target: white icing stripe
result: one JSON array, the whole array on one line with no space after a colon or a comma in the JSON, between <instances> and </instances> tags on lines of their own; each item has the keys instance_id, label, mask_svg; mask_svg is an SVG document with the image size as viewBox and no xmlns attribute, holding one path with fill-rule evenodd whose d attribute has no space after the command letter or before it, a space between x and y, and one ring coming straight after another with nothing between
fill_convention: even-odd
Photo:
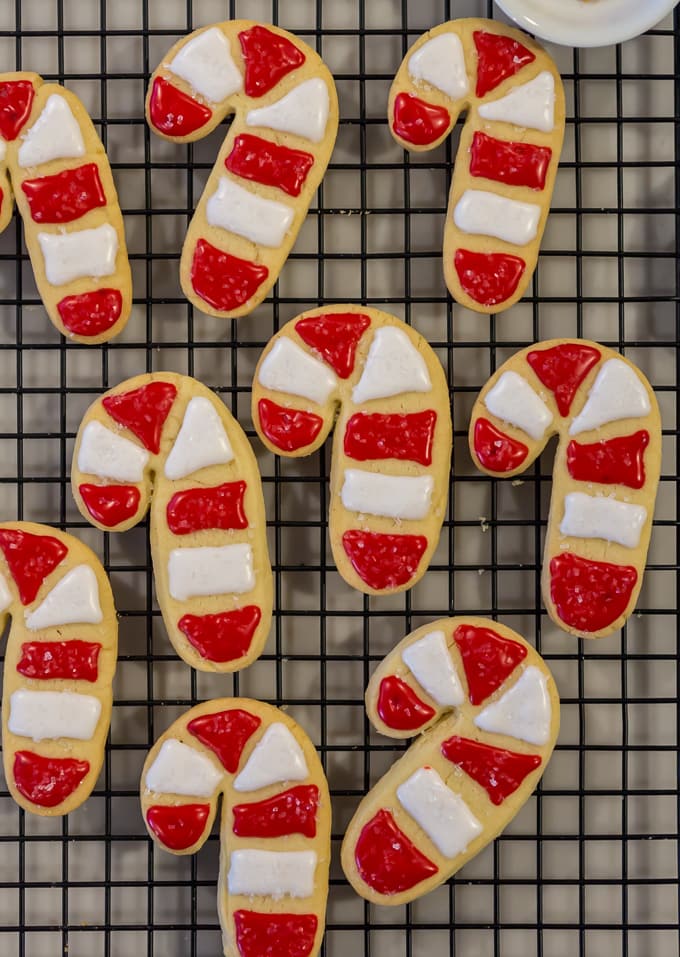
<instances>
[{"instance_id":1,"label":"white icing stripe","mask_svg":"<svg viewBox=\"0 0 680 957\"><path fill-rule=\"evenodd\" d=\"M149 453L131 441L107 428L97 420L91 420L86 426L82 433L77 462L77 467L80 472L115 481L139 483L143 480L145 468L149 459Z\"/></svg>"},{"instance_id":2,"label":"white icing stripe","mask_svg":"<svg viewBox=\"0 0 680 957\"><path fill-rule=\"evenodd\" d=\"M40 605L31 612L26 608L25 615L26 628L34 631L67 624L79 624L83 623L98 624L102 622L103 616L100 604L97 576L91 567L83 564L73 568L65 574L48 594Z\"/></svg>"},{"instance_id":3,"label":"white icing stripe","mask_svg":"<svg viewBox=\"0 0 680 957\"><path fill-rule=\"evenodd\" d=\"M206 219L210 225L230 231L255 243L267 247L276 247L282 244L292 224L294 217L294 209L289 205L262 197L256 193L242 187L226 176L221 176L216 191L206 203Z\"/></svg>"},{"instance_id":4,"label":"white icing stripe","mask_svg":"<svg viewBox=\"0 0 680 957\"><path fill-rule=\"evenodd\" d=\"M302 748L288 728L282 722L275 722L269 726L253 750L246 764L233 783L234 790L241 792L253 791L279 782L302 781L310 775Z\"/></svg>"},{"instance_id":5,"label":"white icing stripe","mask_svg":"<svg viewBox=\"0 0 680 957\"><path fill-rule=\"evenodd\" d=\"M460 706L465 700L465 694L453 664L447 645L444 631L434 631L407 646L400 655L414 677L432 699L442 707Z\"/></svg>"},{"instance_id":6,"label":"white icing stripe","mask_svg":"<svg viewBox=\"0 0 680 957\"><path fill-rule=\"evenodd\" d=\"M228 876L228 888L230 893L248 896L268 896L276 900L289 896L295 898L310 898L314 891L314 878L317 862L317 854L312 851L297 851L281 852L262 850L244 849L232 851Z\"/></svg>"},{"instance_id":7,"label":"white icing stripe","mask_svg":"<svg viewBox=\"0 0 680 957\"><path fill-rule=\"evenodd\" d=\"M397 788L397 797L402 806L427 835L441 854L448 858L453 858L466 851L467 847L482 831L483 827L462 798L448 787L438 773L433 768L425 767L419 769Z\"/></svg>"},{"instance_id":8,"label":"white icing stripe","mask_svg":"<svg viewBox=\"0 0 680 957\"><path fill-rule=\"evenodd\" d=\"M79 278L98 278L114 274L116 267L116 259L119 243L116 229L107 222L95 228L78 230L67 233L50 233L40 232L37 236L43 257L46 277L49 283L54 286L61 286Z\"/></svg>"},{"instance_id":9,"label":"white icing stripe","mask_svg":"<svg viewBox=\"0 0 680 957\"><path fill-rule=\"evenodd\" d=\"M503 373L484 399L485 407L496 417L522 430L535 440L541 440L554 418L548 407L522 376L510 370Z\"/></svg>"},{"instance_id":10,"label":"white icing stripe","mask_svg":"<svg viewBox=\"0 0 680 957\"><path fill-rule=\"evenodd\" d=\"M0 613L4 612L10 605L12 601L12 594L8 584L4 576L0 574Z\"/></svg>"},{"instance_id":11,"label":"white icing stripe","mask_svg":"<svg viewBox=\"0 0 680 957\"><path fill-rule=\"evenodd\" d=\"M597 428L607 423L628 418L643 418L651 413L651 404L647 390L633 368L619 358L613 358L604 363L601 367L590 390L586 403L580 413L573 421L569 430L569 435L575 435Z\"/></svg>"},{"instance_id":12,"label":"white icing stripe","mask_svg":"<svg viewBox=\"0 0 680 957\"><path fill-rule=\"evenodd\" d=\"M349 511L406 520L425 519L430 509L434 480L431 475L415 476L396 476L356 469L345 469L344 482L341 492L342 503Z\"/></svg>"},{"instance_id":13,"label":"white icing stripe","mask_svg":"<svg viewBox=\"0 0 680 957\"><path fill-rule=\"evenodd\" d=\"M546 675L535 666L531 665L526 667L519 679L504 695L489 705L475 717L474 724L482 730L510 736L538 746L546 744L550 738L551 708Z\"/></svg>"},{"instance_id":14,"label":"white icing stripe","mask_svg":"<svg viewBox=\"0 0 680 957\"><path fill-rule=\"evenodd\" d=\"M640 537L647 518L647 510L642 506L625 503L603 496L592 496L582 493L576 492L565 495L565 512L559 529L562 535L584 538L597 538L616 543L628 548L636 548L640 542Z\"/></svg>"},{"instance_id":15,"label":"white icing stripe","mask_svg":"<svg viewBox=\"0 0 680 957\"><path fill-rule=\"evenodd\" d=\"M389 397L410 392L430 392L432 387L426 361L403 330L390 326L382 326L375 331L360 380L354 388L352 398L355 403L361 403L372 399Z\"/></svg>"},{"instance_id":16,"label":"white icing stripe","mask_svg":"<svg viewBox=\"0 0 680 957\"><path fill-rule=\"evenodd\" d=\"M469 86L462 43L458 35L453 33L443 33L431 39L424 44L408 59L408 72L414 80L427 82L455 100L467 94Z\"/></svg>"},{"instance_id":17,"label":"white icing stripe","mask_svg":"<svg viewBox=\"0 0 680 957\"><path fill-rule=\"evenodd\" d=\"M277 340L262 362L259 371L259 382L266 388L306 398L319 404L324 404L337 387L337 379L334 373L321 361L313 357L285 335Z\"/></svg>"},{"instance_id":18,"label":"white icing stripe","mask_svg":"<svg viewBox=\"0 0 680 957\"><path fill-rule=\"evenodd\" d=\"M164 471L166 478L173 480L181 479L199 470L210 466L230 463L234 458L233 451L220 417L210 400L202 396L196 396L191 399L187 405L182 424L165 462Z\"/></svg>"},{"instance_id":19,"label":"white icing stripe","mask_svg":"<svg viewBox=\"0 0 680 957\"><path fill-rule=\"evenodd\" d=\"M220 783L223 775L215 766L210 758L191 747L175 739L167 739L162 745L154 761L147 771L145 782L148 789L154 792L203 797L211 797Z\"/></svg>"},{"instance_id":20,"label":"white icing stripe","mask_svg":"<svg viewBox=\"0 0 680 957\"><path fill-rule=\"evenodd\" d=\"M0 163L4 162L6 157L6 148L7 144L4 138L0 137Z\"/></svg>"},{"instance_id":21,"label":"white icing stripe","mask_svg":"<svg viewBox=\"0 0 680 957\"><path fill-rule=\"evenodd\" d=\"M554 128L555 84L553 74L549 71L543 71L530 81L512 90L506 95L495 101L482 103L479 107L479 114L483 119L507 122L519 127L536 129L543 132L551 132Z\"/></svg>"},{"instance_id":22,"label":"white icing stripe","mask_svg":"<svg viewBox=\"0 0 680 957\"><path fill-rule=\"evenodd\" d=\"M69 738L86 741L93 737L101 712L101 702L94 696L65 691L37 691L21 689L11 693L8 727L13 734L30 738L37 742L48 739Z\"/></svg>"},{"instance_id":23,"label":"white icing stripe","mask_svg":"<svg viewBox=\"0 0 680 957\"><path fill-rule=\"evenodd\" d=\"M217 547L188 547L175 549L170 552L168 563L168 586L171 597L180 601L199 596L209 596L227 594L241 594L251 591L255 584L252 549L249 544L234 544Z\"/></svg>"},{"instance_id":24,"label":"white icing stripe","mask_svg":"<svg viewBox=\"0 0 680 957\"><path fill-rule=\"evenodd\" d=\"M328 90L325 81L318 76L307 80L297 86L279 100L266 106L250 110L246 116L246 124L251 127L258 126L296 135L316 143L321 142L325 134L330 106Z\"/></svg>"},{"instance_id":25,"label":"white icing stripe","mask_svg":"<svg viewBox=\"0 0 680 957\"><path fill-rule=\"evenodd\" d=\"M75 158L85 155L86 149L80 127L66 99L59 94L52 94L48 98L39 117L28 131L18 152L18 165L23 168L35 166L57 159Z\"/></svg>"},{"instance_id":26,"label":"white icing stripe","mask_svg":"<svg viewBox=\"0 0 680 957\"><path fill-rule=\"evenodd\" d=\"M541 211L540 205L519 201L484 190L469 189L464 192L453 210L453 218L457 227L466 233L490 236L520 246L525 245L536 238Z\"/></svg>"},{"instance_id":27,"label":"white icing stripe","mask_svg":"<svg viewBox=\"0 0 680 957\"><path fill-rule=\"evenodd\" d=\"M243 84L241 73L234 62L226 35L217 27L211 27L189 41L181 48L167 67L171 72L185 80L193 90L213 102L218 102L241 89Z\"/></svg>"}]
</instances>

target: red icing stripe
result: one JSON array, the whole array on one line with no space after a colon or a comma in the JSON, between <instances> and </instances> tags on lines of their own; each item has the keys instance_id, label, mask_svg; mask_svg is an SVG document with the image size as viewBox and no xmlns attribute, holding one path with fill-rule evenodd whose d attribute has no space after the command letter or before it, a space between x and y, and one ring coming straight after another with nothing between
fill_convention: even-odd
<instances>
[{"instance_id":1,"label":"red icing stripe","mask_svg":"<svg viewBox=\"0 0 680 957\"><path fill-rule=\"evenodd\" d=\"M236 944L241 957L308 957L313 948L318 926L318 917L314 914L280 913L260 913L242 909L234 912Z\"/></svg>"},{"instance_id":2,"label":"red icing stripe","mask_svg":"<svg viewBox=\"0 0 680 957\"><path fill-rule=\"evenodd\" d=\"M454 736L442 742L441 751L447 759L458 766L486 790L492 803L497 806L501 805L506 798L518 789L528 774L540 766L542 760L539 755L520 753L488 745L474 740Z\"/></svg>"},{"instance_id":3,"label":"red icing stripe","mask_svg":"<svg viewBox=\"0 0 680 957\"><path fill-rule=\"evenodd\" d=\"M476 92L476 97L483 97L489 92L494 89L504 80L514 75L525 66L535 60L535 55L523 45L516 40L508 36L482 31L474 31L473 35L478 57Z\"/></svg>"},{"instance_id":4,"label":"red icing stripe","mask_svg":"<svg viewBox=\"0 0 680 957\"><path fill-rule=\"evenodd\" d=\"M629 603L633 589L637 583L638 575L634 567L591 560L566 552L551 559L550 565L551 587L551 597L560 618L566 625L584 633L596 632L607 627L623 615Z\"/></svg>"},{"instance_id":5,"label":"red icing stripe","mask_svg":"<svg viewBox=\"0 0 680 957\"><path fill-rule=\"evenodd\" d=\"M22 796L38 806L53 808L64 802L78 787L90 770L89 761L70 758L48 758L29 751L17 751L14 758L13 775L17 789Z\"/></svg>"},{"instance_id":6,"label":"red icing stripe","mask_svg":"<svg viewBox=\"0 0 680 957\"><path fill-rule=\"evenodd\" d=\"M185 535L199 530L218 529L227 530L248 528L248 522L244 509L245 481L234 481L212 488L199 488L189 489L175 493L167 504L166 515L169 529L174 535Z\"/></svg>"},{"instance_id":7,"label":"red icing stripe","mask_svg":"<svg viewBox=\"0 0 680 957\"><path fill-rule=\"evenodd\" d=\"M238 805L233 808L234 821L233 832L237 837L274 838L297 834L312 838L316 837L316 820L319 792L316 785L300 785L262 801Z\"/></svg>"},{"instance_id":8,"label":"red icing stripe","mask_svg":"<svg viewBox=\"0 0 680 957\"><path fill-rule=\"evenodd\" d=\"M394 895L407 890L437 873L438 867L418 850L410 840L398 827L391 813L385 809L381 809L362 829L355 847L355 862L359 873L364 882L375 891L384 895Z\"/></svg>"},{"instance_id":9,"label":"red icing stripe","mask_svg":"<svg viewBox=\"0 0 680 957\"><path fill-rule=\"evenodd\" d=\"M580 444L572 439L567 448L567 466L570 476L579 481L607 484L619 484L634 489L640 489L644 486L646 479L644 463L644 452L650 441L649 433L645 430L641 430L631 435L623 436L588 444Z\"/></svg>"},{"instance_id":10,"label":"red icing stripe","mask_svg":"<svg viewBox=\"0 0 680 957\"><path fill-rule=\"evenodd\" d=\"M548 349L531 351L526 356L528 363L536 375L545 386L553 392L561 416L568 416L576 392L591 369L597 364L601 357L600 350L578 343L562 343Z\"/></svg>"},{"instance_id":11,"label":"red icing stripe","mask_svg":"<svg viewBox=\"0 0 680 957\"><path fill-rule=\"evenodd\" d=\"M122 294L118 289L110 288L102 288L97 290L65 297L57 303L57 307L62 323L67 330L75 335L90 336L100 335L113 327L120 317L122 309Z\"/></svg>"},{"instance_id":12,"label":"red icing stripe","mask_svg":"<svg viewBox=\"0 0 680 957\"><path fill-rule=\"evenodd\" d=\"M0 134L4 140L12 141L16 138L30 115L35 92L33 85L30 81L24 80L0 82Z\"/></svg>"},{"instance_id":13,"label":"red icing stripe","mask_svg":"<svg viewBox=\"0 0 680 957\"><path fill-rule=\"evenodd\" d=\"M215 662L223 662L237 660L247 654L255 631L261 619L261 612L259 607L254 604L227 612L200 616L186 614L179 620L178 626L189 642L204 659Z\"/></svg>"},{"instance_id":14,"label":"red icing stripe","mask_svg":"<svg viewBox=\"0 0 680 957\"><path fill-rule=\"evenodd\" d=\"M139 489L134 486L119 485L105 486L83 483L78 488L79 493L89 513L96 521L108 528L112 528L128 520L137 513L141 496Z\"/></svg>"},{"instance_id":15,"label":"red icing stripe","mask_svg":"<svg viewBox=\"0 0 680 957\"><path fill-rule=\"evenodd\" d=\"M353 313L336 313L307 317L295 322L295 330L303 341L318 353L323 360L331 366L340 378L345 379L350 376L354 368L356 348L361 338L370 325L370 319L368 315Z\"/></svg>"},{"instance_id":16,"label":"red icing stripe","mask_svg":"<svg viewBox=\"0 0 680 957\"><path fill-rule=\"evenodd\" d=\"M377 708L378 713L383 722L389 727L398 730L415 731L432 720L436 713L434 709L420 699L415 692L409 685L396 675L390 675L382 680L380 684Z\"/></svg>"},{"instance_id":17,"label":"red icing stripe","mask_svg":"<svg viewBox=\"0 0 680 957\"><path fill-rule=\"evenodd\" d=\"M22 654L17 666L17 671L28 678L45 680L52 679L69 679L96 682L98 675L98 658L102 644L80 640L68 640L66 641L32 642L23 643L21 647Z\"/></svg>"},{"instance_id":18,"label":"red icing stripe","mask_svg":"<svg viewBox=\"0 0 680 957\"><path fill-rule=\"evenodd\" d=\"M242 709L232 709L214 713L202 715L192 719L187 726L188 731L215 753L227 771L232 774L237 771L242 752L248 740L261 724L260 718Z\"/></svg>"},{"instance_id":19,"label":"red icing stripe","mask_svg":"<svg viewBox=\"0 0 680 957\"><path fill-rule=\"evenodd\" d=\"M149 102L149 114L152 126L159 132L172 137L183 137L195 132L212 120L212 111L206 106L198 102L161 77L155 78Z\"/></svg>"},{"instance_id":20,"label":"red icing stripe","mask_svg":"<svg viewBox=\"0 0 680 957\"><path fill-rule=\"evenodd\" d=\"M274 143L253 134L240 134L235 139L230 153L225 160L225 166L231 172L251 181L280 189L291 196L297 197L302 190L309 172L314 163L314 157L309 153Z\"/></svg>"},{"instance_id":21,"label":"red icing stripe","mask_svg":"<svg viewBox=\"0 0 680 957\"><path fill-rule=\"evenodd\" d=\"M477 706L497 690L527 654L525 646L513 640L503 637L490 629L469 625L460 625L453 634L462 658L468 685L470 703Z\"/></svg>"},{"instance_id":22,"label":"red icing stripe","mask_svg":"<svg viewBox=\"0 0 680 957\"><path fill-rule=\"evenodd\" d=\"M247 96L259 98L270 91L282 78L305 62L305 55L287 38L258 24L238 34L245 65L244 89Z\"/></svg>"},{"instance_id":23,"label":"red icing stripe","mask_svg":"<svg viewBox=\"0 0 680 957\"><path fill-rule=\"evenodd\" d=\"M344 438L344 451L347 456L358 461L392 459L406 461L413 461L425 466L432 465L432 450L437 414L435 410L425 410L417 413L355 413L348 421Z\"/></svg>"},{"instance_id":24,"label":"red icing stripe","mask_svg":"<svg viewBox=\"0 0 680 957\"><path fill-rule=\"evenodd\" d=\"M344 549L354 569L362 580L371 588L377 590L400 587L412 579L416 573L421 559L427 547L427 537L420 535L397 535L369 532L354 529L344 532L342 540Z\"/></svg>"},{"instance_id":25,"label":"red icing stripe","mask_svg":"<svg viewBox=\"0 0 680 957\"><path fill-rule=\"evenodd\" d=\"M526 187L539 191L544 189L552 153L549 147L537 146L529 143L499 140L478 130L474 135L470 151L470 172L472 176L485 178L513 186Z\"/></svg>"},{"instance_id":26,"label":"red icing stripe","mask_svg":"<svg viewBox=\"0 0 680 957\"><path fill-rule=\"evenodd\" d=\"M486 306L496 305L510 298L515 292L526 267L525 261L519 257L503 253L480 253L460 248L455 252L454 263L462 289L474 301Z\"/></svg>"},{"instance_id":27,"label":"red icing stripe","mask_svg":"<svg viewBox=\"0 0 680 957\"><path fill-rule=\"evenodd\" d=\"M263 433L273 445L286 452L296 451L312 444L319 434L323 426L323 418L312 412L284 407L268 399L263 398L258 401L258 413L260 425Z\"/></svg>"},{"instance_id":28,"label":"red icing stripe","mask_svg":"<svg viewBox=\"0 0 680 957\"><path fill-rule=\"evenodd\" d=\"M179 806L161 805L154 805L148 809L146 819L150 828L163 844L171 850L178 851L185 850L193 846L200 840L210 813L210 804L188 804Z\"/></svg>"},{"instance_id":29,"label":"red icing stripe","mask_svg":"<svg viewBox=\"0 0 680 957\"><path fill-rule=\"evenodd\" d=\"M196 244L191 269L191 283L196 294L214 308L220 311L229 311L237 308L248 302L268 276L269 272L266 266L244 260L217 248L204 239L199 239Z\"/></svg>"},{"instance_id":30,"label":"red icing stripe","mask_svg":"<svg viewBox=\"0 0 680 957\"><path fill-rule=\"evenodd\" d=\"M474 433L474 450L481 465L490 471L498 473L510 472L518 468L529 454L529 449L525 444L509 436L497 428L488 419L480 418L475 422Z\"/></svg>"},{"instance_id":31,"label":"red icing stripe","mask_svg":"<svg viewBox=\"0 0 680 957\"><path fill-rule=\"evenodd\" d=\"M96 163L91 163L72 169L68 169L55 174L24 181L21 185L29 206L32 218L36 223L59 224L72 222L95 208L106 206L107 202Z\"/></svg>"},{"instance_id":32,"label":"red icing stripe","mask_svg":"<svg viewBox=\"0 0 680 957\"><path fill-rule=\"evenodd\" d=\"M171 382L153 381L132 391L105 396L102 400L102 405L110 416L119 424L132 431L148 450L156 454L160 451L160 442L162 429L177 394L177 389Z\"/></svg>"},{"instance_id":33,"label":"red icing stripe","mask_svg":"<svg viewBox=\"0 0 680 957\"><path fill-rule=\"evenodd\" d=\"M16 529L0 529L0 545L12 576L17 585L21 602L25 606L34 600L44 580L63 560L69 549L59 540L51 536L39 535Z\"/></svg>"},{"instance_id":34,"label":"red icing stripe","mask_svg":"<svg viewBox=\"0 0 680 957\"><path fill-rule=\"evenodd\" d=\"M394 113L392 125L394 133L404 141L417 145L429 145L441 139L451 126L451 117L448 111L443 107L431 104L410 93L401 93L396 96L394 103Z\"/></svg>"}]
</instances>

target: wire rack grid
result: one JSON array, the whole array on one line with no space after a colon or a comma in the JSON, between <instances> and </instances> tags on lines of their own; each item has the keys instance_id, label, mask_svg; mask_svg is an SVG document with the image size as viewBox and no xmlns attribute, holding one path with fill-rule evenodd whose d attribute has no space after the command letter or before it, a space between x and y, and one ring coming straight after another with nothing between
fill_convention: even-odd
<instances>
[{"instance_id":1,"label":"wire rack grid","mask_svg":"<svg viewBox=\"0 0 680 957\"><path fill-rule=\"evenodd\" d=\"M553 48L569 97L566 143L542 253L529 295L505 315L481 318L451 304L441 277L441 234L455 141L425 155L407 156L391 140L384 115L390 81L407 47L428 27L455 16L495 15L490 0L333 2L308 0L147 0L6 0L0 7L1 69L27 68L64 83L82 97L107 144L124 212L134 275L135 313L123 335L104 347L80 347L59 338L40 307L17 218L0 239L0 515L56 524L79 535L102 555L112 580L122 628L112 727L103 772L91 800L65 820L47 820L20 813L0 782L0 954L4 957L124 957L203 957L221 952L215 905L218 847L216 834L195 858L176 858L152 849L138 811L138 777L147 749L172 720L198 700L235 692L260 697L290 710L312 736L324 760L334 799L334 855L325 954L403 957L591 957L596 954L673 957L678 954L678 691L677 611L679 595L677 459L680 197L680 39L672 17L648 35L620 47L589 51ZM72 503L68 477L74 434L92 397L126 377L154 368L190 372L218 391L252 436L248 392L258 354L281 323L314 304L348 301L381 305L416 326L436 348L451 381L456 439L448 516L431 570L408 595L370 600L344 586L332 564L327 541L328 449L302 461L276 461L253 439L264 479L276 584L275 624L263 659L234 679L193 673L172 654L155 603L146 526L116 537L86 527ZM467 611L496 617L532 639L554 670L564 705L559 747L539 788L504 834L444 886L409 907L371 908L351 893L338 866L339 842L356 802L392 762L401 748L372 733L365 719L362 693L375 663L410 629L434 618ZM519 347L556 335L581 335L620 349L640 365L657 389L664 422L663 472L647 575L638 610L622 633L592 644L568 638L550 623L541 607L539 584L541 541L551 490L549 453L519 482L497 482L474 473L464 440L472 399L492 370ZM249 318L224 323L192 311L178 289L178 256L186 226L218 149L223 130L194 146L169 145L150 134L142 114L147 77L175 39L198 26L237 15L279 23L315 45L336 77L341 105L341 128L331 166L273 296Z\"/></svg>"}]
</instances>

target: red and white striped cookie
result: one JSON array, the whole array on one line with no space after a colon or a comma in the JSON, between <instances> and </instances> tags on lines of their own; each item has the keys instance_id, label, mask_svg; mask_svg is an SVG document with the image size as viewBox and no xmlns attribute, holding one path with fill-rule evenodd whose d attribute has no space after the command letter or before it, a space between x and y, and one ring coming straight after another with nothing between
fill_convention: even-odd
<instances>
[{"instance_id":1,"label":"red and white striped cookie","mask_svg":"<svg viewBox=\"0 0 680 957\"><path fill-rule=\"evenodd\" d=\"M0 231L7 225L11 216L13 191L24 225L24 233L38 289L50 319L60 332L73 341L94 344L116 337L128 321L132 302L132 286L122 216L107 154L82 103L71 91L52 83L45 83L36 73L0 73Z\"/></svg>"},{"instance_id":2,"label":"red and white striped cookie","mask_svg":"<svg viewBox=\"0 0 680 957\"><path fill-rule=\"evenodd\" d=\"M579 637L601 637L621 628L633 610L641 587L651 531L661 460L661 421L654 392L645 377L628 359L598 344L584 340L553 339L515 353L488 381L473 407L470 429L470 448L477 467L491 475L509 477L521 473L537 458L552 435L558 434L542 575L543 596L549 615L561 627Z\"/></svg>"},{"instance_id":3,"label":"red and white striped cookie","mask_svg":"<svg viewBox=\"0 0 680 957\"><path fill-rule=\"evenodd\" d=\"M411 588L425 572L438 542L448 495L452 432L448 385L439 360L424 338L393 316L371 308L343 305L312 310L288 322L269 342L258 363L252 389L252 418L261 440L276 454L294 457L308 455L320 447L335 426L331 471L330 540L338 570L348 583L368 594L389 594Z\"/></svg>"},{"instance_id":4,"label":"red and white striped cookie","mask_svg":"<svg viewBox=\"0 0 680 957\"><path fill-rule=\"evenodd\" d=\"M505 829L533 792L550 759L559 730L559 696L550 672L534 648L513 630L484 618L464 617L438 620L411 633L383 660L372 677L365 696L368 716L378 732L397 739L423 732L361 802L345 833L341 863L348 879L358 894L370 901L391 906L408 903L443 883Z\"/></svg>"},{"instance_id":5,"label":"red and white striped cookie","mask_svg":"<svg viewBox=\"0 0 680 957\"><path fill-rule=\"evenodd\" d=\"M92 551L72 536L51 527L26 521L0 524L0 629L4 629L7 613L12 619L5 653L2 706L2 741L5 778L12 797L23 809L44 816L62 816L80 806L92 792L102 764L111 715L112 682L116 666L118 625L110 585L103 567Z\"/></svg>"},{"instance_id":6,"label":"red and white striped cookie","mask_svg":"<svg viewBox=\"0 0 680 957\"><path fill-rule=\"evenodd\" d=\"M142 811L150 836L165 849L176 854L192 854L202 846L211 831L220 794L222 801L218 905L226 957L315 957L320 947L324 931L330 853L331 803L325 776L314 746L297 723L278 708L247 698L224 698L199 704L173 723L154 745L146 759L141 780Z\"/></svg>"},{"instance_id":7,"label":"red and white striped cookie","mask_svg":"<svg viewBox=\"0 0 680 957\"><path fill-rule=\"evenodd\" d=\"M226 21L195 31L175 44L151 77L146 106L147 119L154 132L176 142L193 142L209 134L229 114L235 114L188 229L181 256L180 277L184 294L198 308L211 315L228 318L249 314L264 298L277 279L307 213L313 195L324 176L336 138L338 123L338 102L333 78L318 54L287 31L248 20Z\"/></svg>"},{"instance_id":8,"label":"red and white striped cookie","mask_svg":"<svg viewBox=\"0 0 680 957\"><path fill-rule=\"evenodd\" d=\"M424 34L407 53L391 86L388 111L390 128L396 140L408 150L422 152L438 146L452 130L461 111L468 110L467 119L461 133L449 197L443 247L445 281L453 298L476 312L489 313L506 309L523 296L535 268L548 214L563 140L565 123L564 91L558 69L543 49L524 33L493 20L461 19L442 24Z\"/></svg>"},{"instance_id":9,"label":"red and white striped cookie","mask_svg":"<svg viewBox=\"0 0 680 957\"><path fill-rule=\"evenodd\" d=\"M199 670L229 672L243 668L260 656L269 631L273 598L262 488L254 454L242 428L214 393L195 379L174 373L149 373L127 380L102 396L88 409L77 434L72 467L72 488L79 510L88 521L106 531L124 531L139 523L151 505L150 534L157 597L172 645L186 662Z\"/></svg>"}]
</instances>

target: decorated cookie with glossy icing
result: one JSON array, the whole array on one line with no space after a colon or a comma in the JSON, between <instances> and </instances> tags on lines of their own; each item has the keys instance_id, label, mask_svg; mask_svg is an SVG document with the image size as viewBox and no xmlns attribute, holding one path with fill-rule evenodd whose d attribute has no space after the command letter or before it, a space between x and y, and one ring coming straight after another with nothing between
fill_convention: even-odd
<instances>
[{"instance_id":1,"label":"decorated cookie with glossy icing","mask_svg":"<svg viewBox=\"0 0 680 957\"><path fill-rule=\"evenodd\" d=\"M315 957L323 939L330 856L331 803L325 776L314 746L299 725L285 713L269 705L246 698L224 698L199 704L173 723L154 745L146 759L141 780L142 812L150 835L157 844L174 854L192 854L202 846L211 831L220 795L222 799L218 904L225 957Z\"/></svg>"},{"instance_id":2,"label":"decorated cookie with glossy icing","mask_svg":"<svg viewBox=\"0 0 680 957\"><path fill-rule=\"evenodd\" d=\"M437 356L420 334L394 317L372 308L341 305L312 310L288 322L268 343L257 366L252 391L252 418L261 440L276 454L293 457L307 455L320 448L334 427L331 475L330 531L331 545L338 570L348 583L369 594L395 593L412 587L425 572L438 541L447 503L452 434L448 386Z\"/></svg>"},{"instance_id":3,"label":"decorated cookie with glossy icing","mask_svg":"<svg viewBox=\"0 0 680 957\"><path fill-rule=\"evenodd\" d=\"M593 638L607 635L622 627L634 608L642 584L660 472L661 448L661 420L653 390L638 368L625 357L596 343L582 340L557 339L538 343L513 355L488 381L474 405L469 433L470 447L476 466L491 475L501 477L517 476L531 465L555 433L559 438L553 473L551 504L545 542L542 581L543 596L549 615L560 626L574 635Z\"/></svg>"},{"instance_id":4,"label":"decorated cookie with glossy icing","mask_svg":"<svg viewBox=\"0 0 680 957\"><path fill-rule=\"evenodd\" d=\"M154 132L176 142L193 142L209 134L228 114L235 114L189 226L181 257L180 278L184 294L197 308L211 315L228 318L249 314L264 298L277 279L307 213L312 198L325 173L335 141L338 124L338 106L334 80L320 57L297 37L277 27L246 20L226 21L195 31L174 45L151 77L146 106L147 119Z\"/></svg>"},{"instance_id":5,"label":"decorated cookie with glossy icing","mask_svg":"<svg viewBox=\"0 0 680 957\"><path fill-rule=\"evenodd\" d=\"M267 548L264 504L259 473L252 449L238 423L214 393L193 378L173 373L150 373L125 381L97 400L86 413L76 439L72 469L72 488L78 508L87 520L105 531L124 531L137 524L151 507L151 544L156 591L168 634L179 656L199 670L229 672L245 667L259 656L269 633L272 605L272 577Z\"/></svg>"},{"instance_id":6,"label":"decorated cookie with glossy icing","mask_svg":"<svg viewBox=\"0 0 680 957\"><path fill-rule=\"evenodd\" d=\"M559 696L549 669L533 647L518 634L499 623L472 616L438 620L411 633L378 666L366 691L366 708L372 724L381 733L396 739L421 735L362 800L347 829L342 847L342 867L355 891L371 902L397 906L412 901L443 883L503 831L533 792L549 761L559 730Z\"/></svg>"},{"instance_id":7,"label":"decorated cookie with glossy icing","mask_svg":"<svg viewBox=\"0 0 680 957\"><path fill-rule=\"evenodd\" d=\"M0 629L4 628L7 614L12 619L5 651L2 705L2 734L4 773L10 793L21 808L43 816L62 816L80 806L90 796L102 764L111 715L112 684L117 658L117 620L110 585L102 565L92 551L70 535L47 526L26 522L0 524Z\"/></svg>"},{"instance_id":8,"label":"decorated cookie with glossy icing","mask_svg":"<svg viewBox=\"0 0 680 957\"><path fill-rule=\"evenodd\" d=\"M420 37L407 53L391 86L388 111L390 128L396 140L408 150L422 152L438 146L451 132L461 111L468 111L461 135L449 196L443 246L445 281L452 296L464 306L484 314L504 310L520 299L530 284L547 218L564 135L565 107L562 81L554 63L542 48L522 32L493 20L461 19L441 24Z\"/></svg>"},{"instance_id":9,"label":"decorated cookie with glossy icing","mask_svg":"<svg viewBox=\"0 0 680 957\"><path fill-rule=\"evenodd\" d=\"M51 321L63 335L75 342L94 344L109 340L118 334L128 321L132 302L132 287L122 217L109 162L102 143L81 101L71 91L52 83L45 83L36 73L0 73L0 232L11 218L13 195L23 220L25 237L39 293Z\"/></svg>"}]
</instances>

